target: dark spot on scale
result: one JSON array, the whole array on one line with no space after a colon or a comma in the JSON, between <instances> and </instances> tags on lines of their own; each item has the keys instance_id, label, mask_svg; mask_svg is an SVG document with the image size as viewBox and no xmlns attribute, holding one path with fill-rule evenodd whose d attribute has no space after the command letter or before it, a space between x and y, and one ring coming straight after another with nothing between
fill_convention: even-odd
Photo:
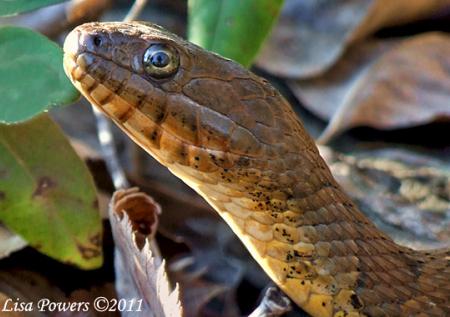
<instances>
[{"instance_id":1,"label":"dark spot on scale","mask_svg":"<svg viewBox=\"0 0 450 317\"><path fill-rule=\"evenodd\" d=\"M237 162L237 165L240 166L245 167L250 165L250 160L248 158L244 157L240 157Z\"/></svg>"},{"instance_id":2,"label":"dark spot on scale","mask_svg":"<svg viewBox=\"0 0 450 317\"><path fill-rule=\"evenodd\" d=\"M305 281L303 279L301 282L301 285L305 285Z\"/></svg>"},{"instance_id":3,"label":"dark spot on scale","mask_svg":"<svg viewBox=\"0 0 450 317\"><path fill-rule=\"evenodd\" d=\"M50 189L56 187L56 181L49 177L45 176L38 178L36 189L33 193L32 197L40 196L44 196Z\"/></svg>"},{"instance_id":4,"label":"dark spot on scale","mask_svg":"<svg viewBox=\"0 0 450 317\"><path fill-rule=\"evenodd\" d=\"M356 294L352 294L350 298L351 298L351 302L352 306L356 309L358 309L362 307L362 304L359 299L357 295Z\"/></svg>"},{"instance_id":5,"label":"dark spot on scale","mask_svg":"<svg viewBox=\"0 0 450 317\"><path fill-rule=\"evenodd\" d=\"M160 115L159 113L156 119L156 123L158 123L162 121L164 117L164 113L160 113Z\"/></svg>"},{"instance_id":6,"label":"dark spot on scale","mask_svg":"<svg viewBox=\"0 0 450 317\"><path fill-rule=\"evenodd\" d=\"M324 302L322 302L322 306L325 307L326 305L326 303Z\"/></svg>"}]
</instances>

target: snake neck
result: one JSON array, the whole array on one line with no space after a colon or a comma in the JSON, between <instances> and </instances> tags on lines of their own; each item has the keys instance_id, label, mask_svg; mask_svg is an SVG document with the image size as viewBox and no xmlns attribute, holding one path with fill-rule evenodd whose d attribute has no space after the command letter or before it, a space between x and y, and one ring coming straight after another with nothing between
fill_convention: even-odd
<instances>
[{"instance_id":1,"label":"snake neck","mask_svg":"<svg viewBox=\"0 0 450 317\"><path fill-rule=\"evenodd\" d=\"M217 175L200 173L176 164L168 168L200 193L219 213L241 239L255 259L260 263L272 279L302 308L314 316L388 316L416 315L426 310L430 316L442 316L448 313L449 294L441 291L447 288L450 275L448 250L421 252L397 245L393 240L376 228L340 188L313 143L307 142L308 147L299 155L286 154L282 159L293 164L286 164L284 171L278 170L274 172L267 166L258 166L248 162L244 166L218 169Z\"/></svg>"}]
</instances>

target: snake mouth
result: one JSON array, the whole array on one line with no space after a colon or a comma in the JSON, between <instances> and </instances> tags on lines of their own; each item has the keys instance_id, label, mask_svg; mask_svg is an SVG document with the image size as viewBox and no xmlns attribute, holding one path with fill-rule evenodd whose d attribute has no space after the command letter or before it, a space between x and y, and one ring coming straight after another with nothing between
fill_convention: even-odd
<instances>
[{"instance_id":1,"label":"snake mouth","mask_svg":"<svg viewBox=\"0 0 450 317\"><path fill-rule=\"evenodd\" d=\"M64 45L64 54L63 63L65 72L74 85L86 98L91 104L114 120L120 122L126 122L136 109L133 104L126 100L118 94L121 86L116 83L111 75L111 69L117 69L121 67L112 61L102 56L98 55L89 48L92 36L76 29L67 36ZM115 87L114 87L108 82L115 82ZM123 69L123 72L129 72L129 69Z\"/></svg>"},{"instance_id":2,"label":"snake mouth","mask_svg":"<svg viewBox=\"0 0 450 317\"><path fill-rule=\"evenodd\" d=\"M94 65L95 56L90 53L83 53L79 54L65 53L63 61L65 72L75 86L86 98L89 102L102 112L114 119L120 122L124 122L131 116L134 109L131 105L117 95L116 92L107 87L89 73L89 68Z\"/></svg>"},{"instance_id":3,"label":"snake mouth","mask_svg":"<svg viewBox=\"0 0 450 317\"><path fill-rule=\"evenodd\" d=\"M88 57L90 54L85 52L79 42L80 40L80 33L76 29L69 33L65 41L63 49L64 50L63 65L66 74L77 89L88 99L90 103L96 106L101 110L104 111L102 107L103 101L93 97L98 96L98 92L94 92L101 84L88 73L88 68L92 65L93 59ZM104 98L107 98L114 93L104 88L99 89L103 92Z\"/></svg>"}]
</instances>

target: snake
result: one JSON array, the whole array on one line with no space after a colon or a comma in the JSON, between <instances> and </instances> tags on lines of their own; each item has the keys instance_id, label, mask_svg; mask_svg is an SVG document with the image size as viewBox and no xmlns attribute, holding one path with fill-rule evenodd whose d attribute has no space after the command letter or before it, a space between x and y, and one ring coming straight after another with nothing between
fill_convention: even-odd
<instances>
[{"instance_id":1,"label":"snake","mask_svg":"<svg viewBox=\"0 0 450 317\"><path fill-rule=\"evenodd\" d=\"M147 22L91 22L77 27L69 33L64 44L64 69L73 84L91 103L108 117L136 143L204 198L220 215L240 239L253 257L271 279L295 304L313 317L394 316L450 316L450 249L416 250L397 244L370 221L340 187L322 158L315 143L286 99L265 79L256 75L239 64L191 43L155 24Z\"/></svg>"}]
</instances>

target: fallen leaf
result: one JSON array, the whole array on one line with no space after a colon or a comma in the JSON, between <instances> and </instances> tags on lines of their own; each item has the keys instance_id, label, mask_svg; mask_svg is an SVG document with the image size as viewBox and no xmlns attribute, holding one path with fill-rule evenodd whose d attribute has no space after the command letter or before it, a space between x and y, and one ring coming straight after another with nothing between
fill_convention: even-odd
<instances>
[{"instance_id":1,"label":"fallen leaf","mask_svg":"<svg viewBox=\"0 0 450 317\"><path fill-rule=\"evenodd\" d=\"M365 150L347 154L336 152L327 147L321 147L320 152L330 167L332 172L344 190L381 229L391 235L398 243L416 248L429 249L446 246L450 240L450 171L447 165L443 161L409 151L386 148L379 150Z\"/></svg>"},{"instance_id":2,"label":"fallen leaf","mask_svg":"<svg viewBox=\"0 0 450 317\"><path fill-rule=\"evenodd\" d=\"M10 229L22 236L35 249L60 261L87 269L98 268L102 263L102 251L101 246L102 228L97 206L96 189L88 169L76 154L59 128L47 115L41 115L33 119L19 124L9 125L0 124L0 220Z\"/></svg>"},{"instance_id":3,"label":"fallen leaf","mask_svg":"<svg viewBox=\"0 0 450 317\"><path fill-rule=\"evenodd\" d=\"M450 65L447 60L450 53L450 36L443 33L427 33L402 40L376 41L353 47L338 64L322 76L314 79L307 80L289 81L288 85L306 107L323 119L330 121L326 129L318 140L319 143L325 143L342 131L357 126L368 126L380 129L390 129L403 128L427 123L436 120L450 117Z\"/></svg>"},{"instance_id":4,"label":"fallen leaf","mask_svg":"<svg viewBox=\"0 0 450 317\"><path fill-rule=\"evenodd\" d=\"M342 0L308 1L286 0L281 16L270 37L265 43L257 60L257 65L277 76L294 78L295 79L306 78L319 75L331 67L340 57L348 45L364 38L382 27L397 25L424 18L449 5L448 0L398 0L394 1L386 0Z\"/></svg>"},{"instance_id":5,"label":"fallen leaf","mask_svg":"<svg viewBox=\"0 0 450 317\"><path fill-rule=\"evenodd\" d=\"M180 303L178 285L173 291L168 280L164 262L160 256L153 238L156 230L160 208L153 199L141 192L136 188L115 191L111 202L109 212L113 235L116 246L115 264L116 276L116 287L119 299L135 300L137 306L131 311L123 311L121 316L135 316L178 317L184 315ZM139 309L139 300L142 304Z\"/></svg>"}]
</instances>

